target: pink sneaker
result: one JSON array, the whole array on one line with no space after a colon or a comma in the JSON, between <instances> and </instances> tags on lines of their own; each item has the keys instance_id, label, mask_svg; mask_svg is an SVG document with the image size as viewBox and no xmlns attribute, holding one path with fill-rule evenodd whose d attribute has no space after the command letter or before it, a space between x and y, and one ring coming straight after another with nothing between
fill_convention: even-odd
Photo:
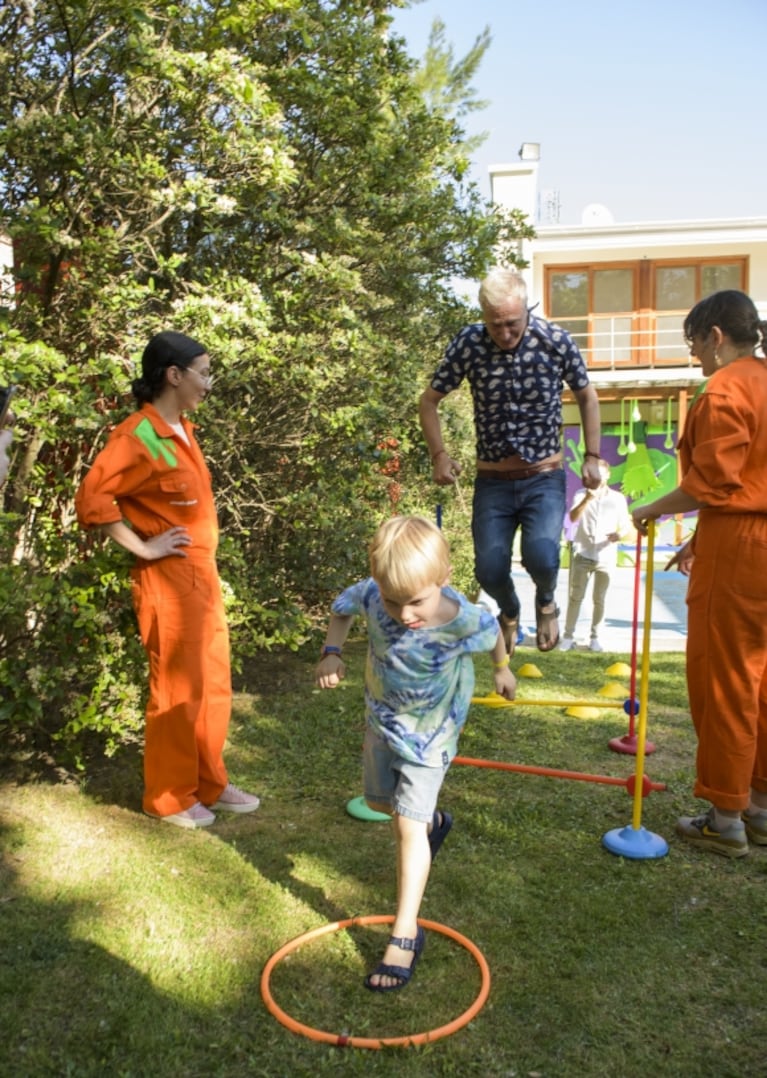
<instances>
[{"instance_id":1,"label":"pink sneaker","mask_svg":"<svg viewBox=\"0 0 767 1078\"><path fill-rule=\"evenodd\" d=\"M260 799L255 795L249 794L241 790L232 783L228 783L211 809L216 810L242 814L256 811L260 804Z\"/></svg>"},{"instance_id":2,"label":"pink sneaker","mask_svg":"<svg viewBox=\"0 0 767 1078\"><path fill-rule=\"evenodd\" d=\"M183 828L192 829L207 827L214 823L216 818L213 812L199 802L195 802L190 808L174 814L163 816L147 812L146 814L160 820Z\"/></svg>"}]
</instances>

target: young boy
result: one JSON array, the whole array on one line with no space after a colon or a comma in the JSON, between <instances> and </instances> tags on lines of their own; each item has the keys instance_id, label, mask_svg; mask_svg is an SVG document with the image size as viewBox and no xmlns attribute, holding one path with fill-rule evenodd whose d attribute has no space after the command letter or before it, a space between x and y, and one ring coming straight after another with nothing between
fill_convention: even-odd
<instances>
[{"instance_id":1,"label":"young boy","mask_svg":"<svg viewBox=\"0 0 767 1078\"><path fill-rule=\"evenodd\" d=\"M361 613L366 619L369 640L365 680L366 736L364 746L364 795L371 809L392 814L397 850L397 908L392 934L381 962L364 981L369 989L382 992L400 989L409 982L426 940L417 919L431 864L452 825L451 814L437 809L438 793L457 748L458 737L466 719L474 685L473 652L489 651L493 659L495 690L508 699L514 699L516 684L498 622L488 611L470 604L466 598L446 585L451 571L448 546L440 529L422 517L393 517L378 528L369 548L371 577L347 588L333 603L331 618L314 681L322 688L334 688L346 674L341 652L354 616Z\"/></svg>"}]
</instances>

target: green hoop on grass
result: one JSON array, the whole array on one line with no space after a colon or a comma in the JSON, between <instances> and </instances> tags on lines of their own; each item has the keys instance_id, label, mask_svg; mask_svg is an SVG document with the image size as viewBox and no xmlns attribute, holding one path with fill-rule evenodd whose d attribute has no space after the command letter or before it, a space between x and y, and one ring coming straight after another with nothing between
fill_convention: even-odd
<instances>
[{"instance_id":1,"label":"green hoop on grass","mask_svg":"<svg viewBox=\"0 0 767 1078\"><path fill-rule=\"evenodd\" d=\"M348 814L357 819L368 822L377 822L390 821L392 817L388 814L379 812L370 808L363 797L352 798L346 805L346 810Z\"/></svg>"}]
</instances>

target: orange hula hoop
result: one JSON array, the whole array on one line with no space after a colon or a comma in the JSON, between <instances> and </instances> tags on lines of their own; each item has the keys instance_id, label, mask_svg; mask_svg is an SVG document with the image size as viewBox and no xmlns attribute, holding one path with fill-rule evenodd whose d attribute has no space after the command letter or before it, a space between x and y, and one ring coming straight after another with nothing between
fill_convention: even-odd
<instances>
[{"instance_id":1,"label":"orange hula hoop","mask_svg":"<svg viewBox=\"0 0 767 1078\"><path fill-rule=\"evenodd\" d=\"M468 1024L484 1006L489 994L491 979L488 965L482 953L473 942L450 927L428 920L419 918L417 923L424 928L442 934L464 947L472 956L480 969L481 981L479 993L471 1005L457 1018L435 1029L403 1036L374 1038L330 1033L305 1025L284 1012L275 1001L270 991L270 977L275 966L287 955L296 950L303 944L327 934L350 927L394 923L394 915L367 915L331 923L309 931L293 939L277 950L267 962L262 974L260 986L262 998L269 1012L289 1030L315 1041L327 1043L335 1046L374 1049L397 1046L404 1047L423 1045L453 1034Z\"/></svg>"}]
</instances>

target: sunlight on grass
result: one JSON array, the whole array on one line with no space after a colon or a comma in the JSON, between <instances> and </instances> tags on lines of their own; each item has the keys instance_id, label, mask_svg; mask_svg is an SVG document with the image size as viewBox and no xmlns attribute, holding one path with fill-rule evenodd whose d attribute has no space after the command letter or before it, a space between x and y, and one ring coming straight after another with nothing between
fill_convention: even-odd
<instances>
[{"instance_id":1,"label":"sunlight on grass","mask_svg":"<svg viewBox=\"0 0 767 1078\"><path fill-rule=\"evenodd\" d=\"M24 894L38 903L58 903L66 893L68 932L72 939L98 945L148 978L158 990L188 1000L191 991L197 1005L220 1004L239 990L231 978L232 966L252 960L255 934L263 941L268 932L275 944L292 933L297 920L311 917L311 911L287 899L283 889L268 882L237 851L209 832L184 832L120 810L99 810L72 787L26 787L14 792L15 893Z\"/></svg>"}]
</instances>

